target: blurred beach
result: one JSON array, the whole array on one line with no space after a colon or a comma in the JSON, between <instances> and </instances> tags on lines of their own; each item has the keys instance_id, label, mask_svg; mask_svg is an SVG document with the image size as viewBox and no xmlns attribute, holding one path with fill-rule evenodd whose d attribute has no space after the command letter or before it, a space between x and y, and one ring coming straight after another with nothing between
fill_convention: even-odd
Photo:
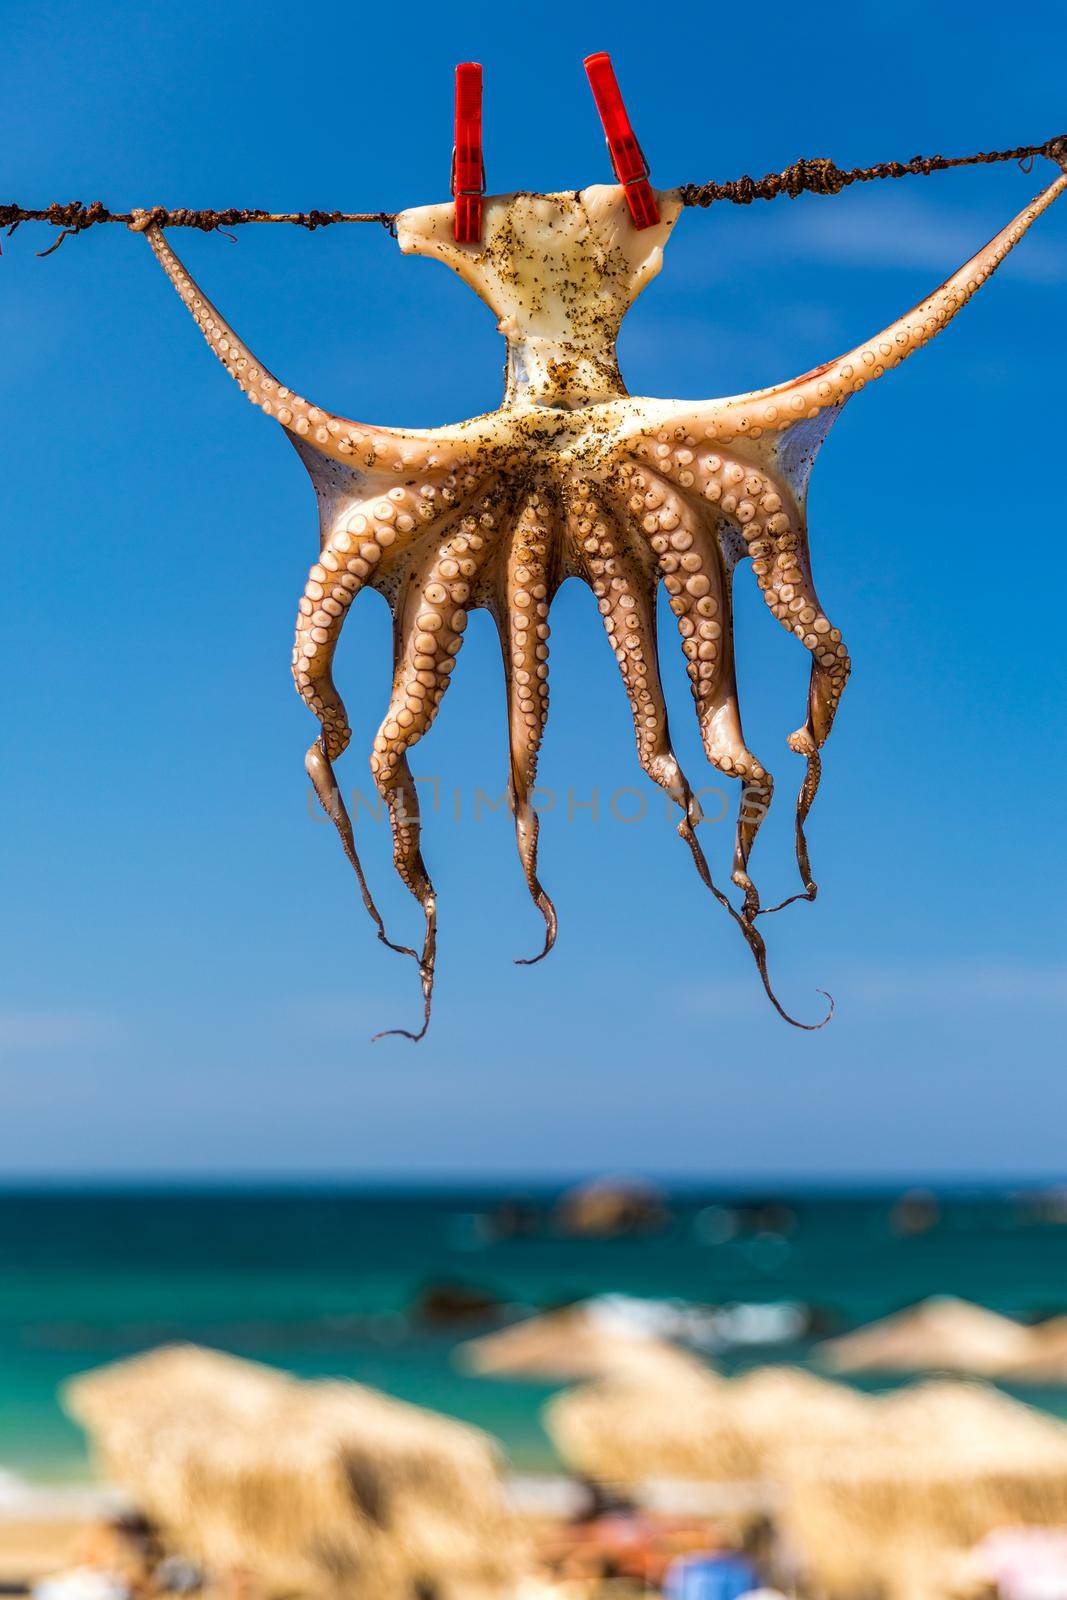
<instances>
[{"instance_id":1,"label":"blurred beach","mask_svg":"<svg viewBox=\"0 0 1067 1600\"><path fill-rule=\"evenodd\" d=\"M537 1311L606 1294L672 1304L678 1332L724 1374L771 1362L811 1365L815 1344L934 1294L954 1294L1028 1322L1067 1311L1067 1202L1058 1192L749 1193L648 1189L648 1206L613 1217L574 1217L556 1191L499 1187L469 1190L9 1191L0 1196L0 1469L0 1499L17 1483L78 1485L90 1477L83 1437L59 1409L56 1389L70 1375L171 1341L189 1341L254 1359L304 1377L345 1377L481 1427L502 1443L511 1470L528 1475L560 1470L538 1414L559 1383L478 1378L452 1360L457 1344ZM1008 1392L1067 1417L1067 1388L1008 1384ZM892 1375L850 1379L869 1391L893 1386Z\"/></svg>"}]
</instances>

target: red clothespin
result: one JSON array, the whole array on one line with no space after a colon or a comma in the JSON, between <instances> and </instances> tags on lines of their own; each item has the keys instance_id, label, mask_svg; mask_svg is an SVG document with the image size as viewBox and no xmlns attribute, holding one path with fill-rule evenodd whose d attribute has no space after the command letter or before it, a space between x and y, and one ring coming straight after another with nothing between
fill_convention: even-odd
<instances>
[{"instance_id":1,"label":"red clothespin","mask_svg":"<svg viewBox=\"0 0 1067 1600\"><path fill-rule=\"evenodd\" d=\"M609 55L604 51L586 57L584 64L604 129L615 175L625 187L627 201L634 225L639 231L660 222L660 214L648 179L649 168L627 114Z\"/></svg>"},{"instance_id":2,"label":"red clothespin","mask_svg":"<svg viewBox=\"0 0 1067 1600\"><path fill-rule=\"evenodd\" d=\"M454 198L454 239L462 244L480 242L482 227L482 198L485 187L485 172L482 148L482 66L471 62L457 65L455 77L455 115L451 181L451 191Z\"/></svg>"}]
</instances>

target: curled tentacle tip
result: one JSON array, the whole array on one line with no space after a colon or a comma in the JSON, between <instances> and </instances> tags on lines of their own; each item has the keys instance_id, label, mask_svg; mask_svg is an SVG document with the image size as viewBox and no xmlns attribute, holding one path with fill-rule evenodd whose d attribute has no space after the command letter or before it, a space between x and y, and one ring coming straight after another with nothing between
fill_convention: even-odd
<instances>
[{"instance_id":1,"label":"curled tentacle tip","mask_svg":"<svg viewBox=\"0 0 1067 1600\"><path fill-rule=\"evenodd\" d=\"M779 912L796 903L813 902L817 896L817 885L809 884L804 891L797 892L778 903L769 907L761 908L756 914L760 916L768 916Z\"/></svg>"},{"instance_id":2,"label":"curled tentacle tip","mask_svg":"<svg viewBox=\"0 0 1067 1600\"><path fill-rule=\"evenodd\" d=\"M552 946L552 941L546 939L545 945L539 953L533 957L517 958L513 958L513 964L517 965L530 966L537 964L545 958L550 953Z\"/></svg>"},{"instance_id":3,"label":"curled tentacle tip","mask_svg":"<svg viewBox=\"0 0 1067 1600\"><path fill-rule=\"evenodd\" d=\"M401 1028L383 1030L371 1036L371 1042L376 1042L387 1037L402 1037L414 1043L420 1042L424 1037L427 1031L428 1025L428 1020L418 1032L414 1032Z\"/></svg>"},{"instance_id":4,"label":"curled tentacle tip","mask_svg":"<svg viewBox=\"0 0 1067 1600\"><path fill-rule=\"evenodd\" d=\"M546 898L547 906L539 906L545 919L546 927L545 939L543 947L539 953L533 957L527 958L515 958L514 965L533 965L539 963L551 952L556 940L558 925L556 914L551 902Z\"/></svg>"},{"instance_id":5,"label":"curled tentacle tip","mask_svg":"<svg viewBox=\"0 0 1067 1600\"><path fill-rule=\"evenodd\" d=\"M832 1018L836 1008L834 998L826 991L817 988L816 992L828 1000L828 1009L825 1016L821 1020L811 1023L805 1023L791 1016L781 1005L765 983L769 997L779 1015L790 1025L802 1031L818 1031L826 1026Z\"/></svg>"},{"instance_id":6,"label":"curled tentacle tip","mask_svg":"<svg viewBox=\"0 0 1067 1600\"><path fill-rule=\"evenodd\" d=\"M371 1042L375 1042L388 1037L402 1037L413 1043L419 1043L425 1036L429 1027L431 1015L432 989L432 975L429 981L430 985L429 990L425 987L426 979L424 974L424 1016L422 1025L418 1031L401 1028L383 1030L371 1036Z\"/></svg>"},{"instance_id":7,"label":"curled tentacle tip","mask_svg":"<svg viewBox=\"0 0 1067 1600\"><path fill-rule=\"evenodd\" d=\"M411 947L399 945L390 940L384 931L379 931L377 935L380 942L393 952L409 957L417 961L421 960L419 953Z\"/></svg>"}]
</instances>

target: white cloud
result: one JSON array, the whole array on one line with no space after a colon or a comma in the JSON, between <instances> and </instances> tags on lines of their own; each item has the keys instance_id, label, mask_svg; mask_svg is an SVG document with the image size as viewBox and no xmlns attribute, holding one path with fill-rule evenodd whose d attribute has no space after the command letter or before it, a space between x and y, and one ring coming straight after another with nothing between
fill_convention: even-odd
<instances>
[{"instance_id":1,"label":"white cloud","mask_svg":"<svg viewBox=\"0 0 1067 1600\"><path fill-rule=\"evenodd\" d=\"M778 246L798 258L877 268L906 268L927 271L942 279L972 256L998 229L988 216L952 210L912 194L882 192L855 196L850 203L813 202L787 211L778 231ZM1067 251L1040 236L1041 221L1013 254L1003 270L1030 284L1061 281L1067 273ZM1008 222L1012 201L1007 202L1000 226Z\"/></svg>"},{"instance_id":2,"label":"white cloud","mask_svg":"<svg viewBox=\"0 0 1067 1600\"><path fill-rule=\"evenodd\" d=\"M0 1010L0 1056L9 1056L15 1053L43 1052L84 1048L114 1041L122 1032L118 1019L103 1013L8 1008Z\"/></svg>"}]
</instances>

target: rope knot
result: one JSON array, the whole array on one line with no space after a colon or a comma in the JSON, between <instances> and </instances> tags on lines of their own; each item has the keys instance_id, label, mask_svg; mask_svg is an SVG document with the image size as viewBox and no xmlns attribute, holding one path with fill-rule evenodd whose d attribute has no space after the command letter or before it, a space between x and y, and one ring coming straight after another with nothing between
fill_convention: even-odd
<instances>
[{"instance_id":1,"label":"rope knot","mask_svg":"<svg viewBox=\"0 0 1067 1600\"><path fill-rule=\"evenodd\" d=\"M341 216L339 212L326 212L318 209L314 209L301 215L298 223L309 231L313 231L320 227L328 226L337 222Z\"/></svg>"},{"instance_id":2,"label":"rope knot","mask_svg":"<svg viewBox=\"0 0 1067 1600\"><path fill-rule=\"evenodd\" d=\"M85 230L97 223L110 220L111 214L101 201L94 201L87 206L77 200L63 204L55 202L45 209L41 219L49 222L62 229L55 242L49 249L37 253L41 258L54 253L68 236Z\"/></svg>"},{"instance_id":3,"label":"rope knot","mask_svg":"<svg viewBox=\"0 0 1067 1600\"><path fill-rule=\"evenodd\" d=\"M87 206L77 200L63 204L54 202L46 210L46 220L61 228L67 233L77 233L91 226L103 217L106 209L101 202L96 201Z\"/></svg>"},{"instance_id":4,"label":"rope knot","mask_svg":"<svg viewBox=\"0 0 1067 1600\"><path fill-rule=\"evenodd\" d=\"M796 197L805 192L836 196L847 184L849 180L829 156L812 158L802 158L780 173L781 189L791 197Z\"/></svg>"}]
</instances>

